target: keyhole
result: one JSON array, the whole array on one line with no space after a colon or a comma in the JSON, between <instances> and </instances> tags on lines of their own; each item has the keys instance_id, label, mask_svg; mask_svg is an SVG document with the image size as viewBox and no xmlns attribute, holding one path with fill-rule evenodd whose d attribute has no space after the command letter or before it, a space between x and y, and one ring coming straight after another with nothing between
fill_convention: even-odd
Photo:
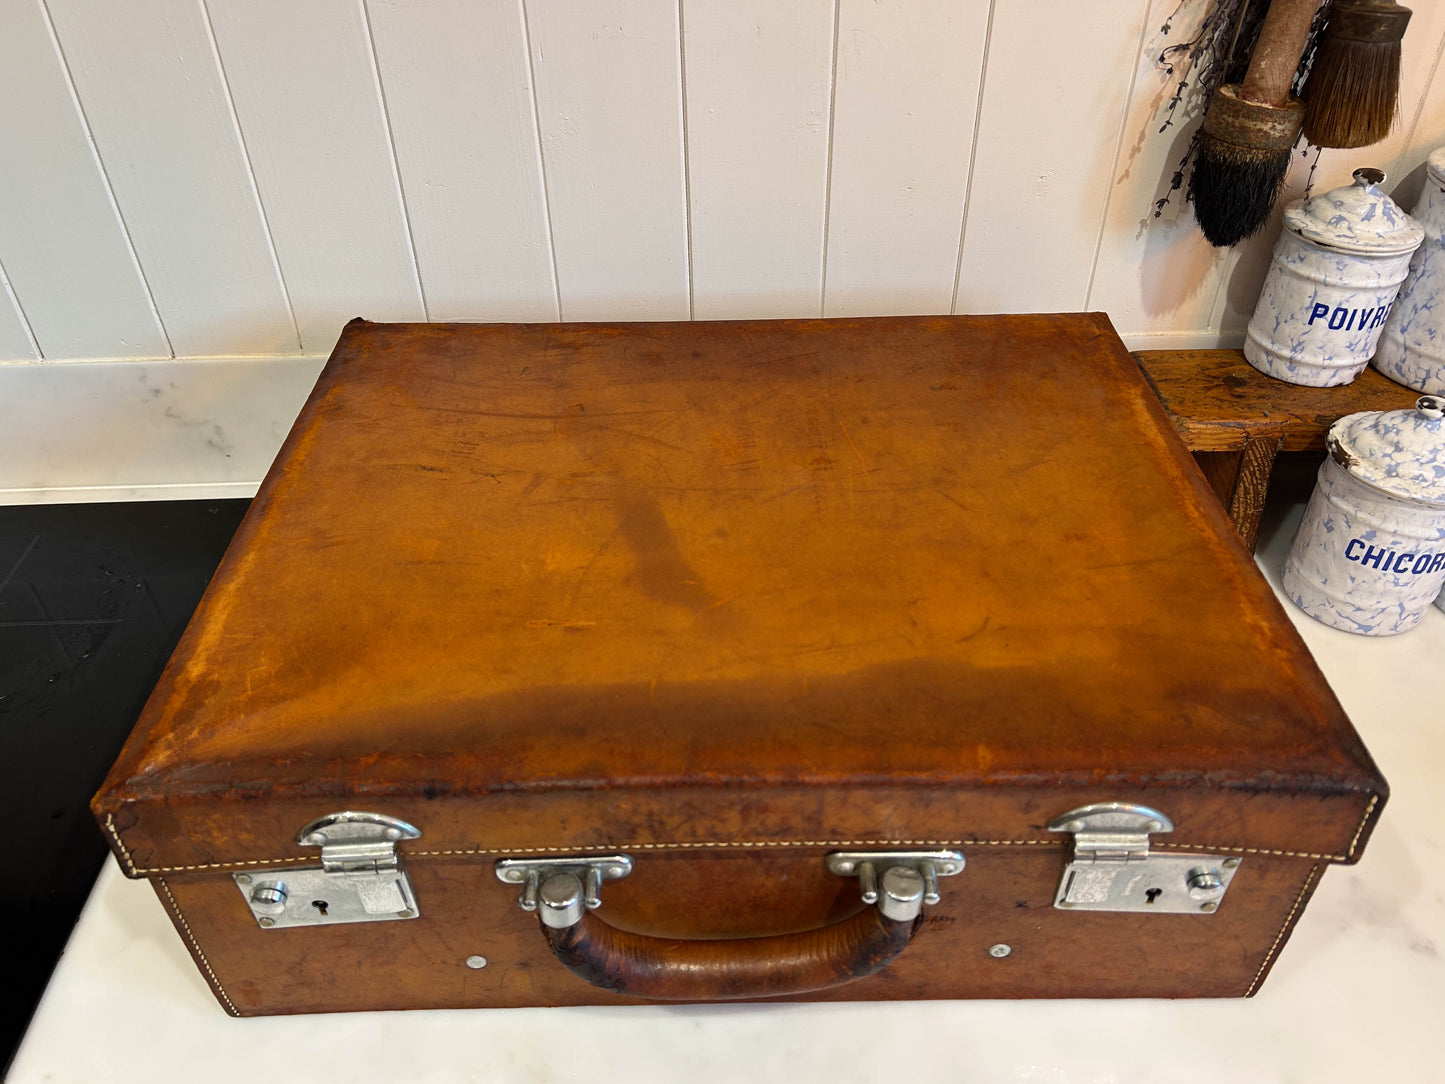
<instances>
[{"instance_id":1,"label":"keyhole","mask_svg":"<svg viewBox=\"0 0 1445 1084\"><path fill-rule=\"evenodd\" d=\"M1146 890L1146 903L1151 905L1155 903L1158 896L1162 894L1163 890L1157 887ZM324 906L323 911L324 914Z\"/></svg>"},{"instance_id":2,"label":"keyhole","mask_svg":"<svg viewBox=\"0 0 1445 1084\"><path fill-rule=\"evenodd\" d=\"M324 900L313 900L312 904L320 913L323 917L328 915L328 902ZM1157 892L1159 890L1152 890Z\"/></svg>"}]
</instances>

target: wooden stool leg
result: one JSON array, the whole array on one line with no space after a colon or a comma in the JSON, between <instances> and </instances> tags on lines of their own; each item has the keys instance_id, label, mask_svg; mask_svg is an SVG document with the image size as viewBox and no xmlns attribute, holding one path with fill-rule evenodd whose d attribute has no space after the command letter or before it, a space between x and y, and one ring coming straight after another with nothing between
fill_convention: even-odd
<instances>
[{"instance_id":1,"label":"wooden stool leg","mask_svg":"<svg viewBox=\"0 0 1445 1084\"><path fill-rule=\"evenodd\" d=\"M1256 545L1259 525L1274 461L1283 440L1277 433L1248 439L1242 451L1238 474L1233 493L1227 506L1229 514L1247 549L1253 552Z\"/></svg>"},{"instance_id":2,"label":"wooden stool leg","mask_svg":"<svg viewBox=\"0 0 1445 1084\"><path fill-rule=\"evenodd\" d=\"M1274 460L1282 442L1281 435L1272 433L1248 438L1241 450L1226 452L1195 452L1195 459L1229 515L1246 547L1252 552L1256 543L1259 524Z\"/></svg>"}]
</instances>

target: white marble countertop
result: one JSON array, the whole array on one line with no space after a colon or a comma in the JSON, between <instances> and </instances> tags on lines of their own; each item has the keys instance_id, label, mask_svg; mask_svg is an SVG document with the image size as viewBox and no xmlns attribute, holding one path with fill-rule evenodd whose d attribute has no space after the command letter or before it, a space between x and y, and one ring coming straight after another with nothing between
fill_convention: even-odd
<instances>
[{"instance_id":1,"label":"white marble countertop","mask_svg":"<svg viewBox=\"0 0 1445 1084\"><path fill-rule=\"evenodd\" d=\"M124 880L113 862L106 865L8 1076L11 1082L128 1081L438 1081L749 1081L1011 1081L1031 1084L1445 1080L1436 1034L1445 998L1445 836L1438 796L1445 777L1445 614L1433 608L1418 630L1388 640L1356 637L1319 624L1285 605L1392 786L1393 797L1359 866L1330 869L1272 974L1255 999L1222 1001L962 1002L450 1011L233 1019L219 1009L147 884ZM1259 561L1274 583L1299 507L1266 517Z\"/></svg>"}]
</instances>

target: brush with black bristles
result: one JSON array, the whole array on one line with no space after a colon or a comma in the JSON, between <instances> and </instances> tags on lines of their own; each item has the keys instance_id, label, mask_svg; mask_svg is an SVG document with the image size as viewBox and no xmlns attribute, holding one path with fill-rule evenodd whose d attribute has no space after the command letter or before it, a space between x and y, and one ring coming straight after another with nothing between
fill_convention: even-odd
<instances>
[{"instance_id":1,"label":"brush with black bristles","mask_svg":"<svg viewBox=\"0 0 1445 1084\"><path fill-rule=\"evenodd\" d=\"M1304 104L1289 92L1306 45L1319 0L1272 0L1262 25L1243 83L1221 86L1211 98L1204 122L1188 192L1197 220L1208 242L1219 247L1230 246L1257 232L1267 220L1288 172L1290 155L1300 133Z\"/></svg>"},{"instance_id":2,"label":"brush with black bristles","mask_svg":"<svg viewBox=\"0 0 1445 1084\"><path fill-rule=\"evenodd\" d=\"M1411 17L1411 10L1389 0L1334 0L1302 94L1305 104L1304 135L1321 147L1356 148L1370 145L1386 138L1397 114L1401 58L1401 40Z\"/></svg>"}]
</instances>

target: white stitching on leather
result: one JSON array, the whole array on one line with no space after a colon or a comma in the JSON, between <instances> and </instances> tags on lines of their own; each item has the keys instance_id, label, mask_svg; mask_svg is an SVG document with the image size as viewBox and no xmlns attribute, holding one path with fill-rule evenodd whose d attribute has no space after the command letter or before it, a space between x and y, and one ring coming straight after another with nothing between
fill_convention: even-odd
<instances>
[{"instance_id":1,"label":"white stitching on leather","mask_svg":"<svg viewBox=\"0 0 1445 1084\"><path fill-rule=\"evenodd\" d=\"M840 841L782 841L686 842L552 846L494 847L436 850L409 850L401 852L404 858L462 856L489 854L573 853L624 851L738 848L871 847L927 846L932 847L1022 846L1060 846L1062 840L863 840ZM244 867L268 866L317 861L313 856L233 861L162 867L129 867L136 876L169 873L220 870Z\"/></svg>"},{"instance_id":2,"label":"white stitching on leather","mask_svg":"<svg viewBox=\"0 0 1445 1084\"><path fill-rule=\"evenodd\" d=\"M1153 847L1180 850L1208 852L1221 852L1303 858L1336 862L1346 861L1348 855L1239 847L1210 844L1169 843L1160 841L1151 843Z\"/></svg>"},{"instance_id":3,"label":"white stitching on leather","mask_svg":"<svg viewBox=\"0 0 1445 1084\"><path fill-rule=\"evenodd\" d=\"M907 846L930 847L1029 846L1063 845L1063 839L1029 840L811 840L709 841L557 846L487 847L456 849L404 851L405 857L444 857L486 854L573 853L629 851L744 848L749 849L804 847L888 847ZM1155 841L1153 846L1165 849L1263 855L1341 862L1351 858L1380 798L1376 794L1370 800L1345 855L1338 854L1230 846L1211 843L1202 844ZM314 857L306 856L142 868L136 865L115 827L113 816L106 814L105 824L129 873L133 876L316 862Z\"/></svg>"},{"instance_id":4,"label":"white stitching on leather","mask_svg":"<svg viewBox=\"0 0 1445 1084\"><path fill-rule=\"evenodd\" d=\"M156 882L164 893L181 928L195 955L209 979L212 986L231 1015L239 1017L240 1013L225 991L200 946L164 878L157 877Z\"/></svg>"},{"instance_id":5,"label":"white stitching on leather","mask_svg":"<svg viewBox=\"0 0 1445 1084\"><path fill-rule=\"evenodd\" d=\"M1348 848L1347 855L1353 856L1357 845L1373 812L1379 801L1379 795L1373 795L1370 800Z\"/></svg>"},{"instance_id":6,"label":"white stitching on leather","mask_svg":"<svg viewBox=\"0 0 1445 1084\"><path fill-rule=\"evenodd\" d=\"M119 857L132 876L142 873L137 868L130 853L123 842L115 826L113 815L107 812L104 820L105 826L115 843Z\"/></svg>"},{"instance_id":7,"label":"white stitching on leather","mask_svg":"<svg viewBox=\"0 0 1445 1084\"><path fill-rule=\"evenodd\" d=\"M1260 983L1270 963L1289 929L1321 867L1316 863L1311 869L1274 941L1244 995L1246 997L1252 996Z\"/></svg>"}]
</instances>

